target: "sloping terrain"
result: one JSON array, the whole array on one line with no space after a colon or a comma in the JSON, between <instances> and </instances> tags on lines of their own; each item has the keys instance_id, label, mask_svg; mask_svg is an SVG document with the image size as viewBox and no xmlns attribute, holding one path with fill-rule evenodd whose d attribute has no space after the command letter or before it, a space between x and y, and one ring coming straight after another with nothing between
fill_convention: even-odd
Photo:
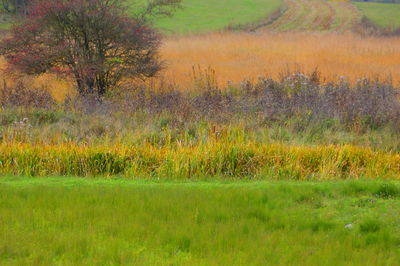
<instances>
[{"instance_id":1,"label":"sloping terrain","mask_svg":"<svg viewBox=\"0 0 400 266\"><path fill-rule=\"evenodd\" d=\"M353 3L357 6L364 16L368 18L371 22L380 27L385 28L392 29L400 27L400 4L379 3L363 2Z\"/></svg>"},{"instance_id":2,"label":"sloping terrain","mask_svg":"<svg viewBox=\"0 0 400 266\"><path fill-rule=\"evenodd\" d=\"M158 18L155 21L155 26L161 30L164 34L194 34L215 31L223 30L228 27L243 25L254 23L270 16L273 12L277 10L282 3L282 0L191 0L182 0L182 8L176 10L172 17ZM127 8L127 12L132 15L142 8L148 0L126 0ZM6 30L10 28L15 21L15 17L0 11L0 30Z\"/></svg>"},{"instance_id":3,"label":"sloping terrain","mask_svg":"<svg viewBox=\"0 0 400 266\"><path fill-rule=\"evenodd\" d=\"M364 15L377 26L384 28L395 28L400 27L400 4L374 3L322 0L199 0L183 0L181 9L176 10L172 17L155 19L155 26L167 35L184 35L219 31L229 28L239 28L257 30L265 30L281 32L292 31L327 31L344 32L352 30L354 25L360 21ZM0 31L9 29L16 17L5 13L0 13ZM128 13L133 14L142 8L147 0L127 0Z\"/></svg>"},{"instance_id":4,"label":"sloping terrain","mask_svg":"<svg viewBox=\"0 0 400 266\"><path fill-rule=\"evenodd\" d=\"M172 17L162 18L155 20L155 25L165 33L170 34L189 34L200 33L223 30L228 27L250 24L260 21L269 16L282 5L282 0L195 0L182 0L182 8L178 9ZM143 5L147 0L126 0L130 7L130 12L133 13Z\"/></svg>"},{"instance_id":5,"label":"sloping terrain","mask_svg":"<svg viewBox=\"0 0 400 266\"><path fill-rule=\"evenodd\" d=\"M283 10L283 14L271 23L259 29L262 30L285 31L332 31L343 32L351 30L353 26L353 24L361 18L361 14L353 4L346 2L339 2L319 0L285 0Z\"/></svg>"}]
</instances>

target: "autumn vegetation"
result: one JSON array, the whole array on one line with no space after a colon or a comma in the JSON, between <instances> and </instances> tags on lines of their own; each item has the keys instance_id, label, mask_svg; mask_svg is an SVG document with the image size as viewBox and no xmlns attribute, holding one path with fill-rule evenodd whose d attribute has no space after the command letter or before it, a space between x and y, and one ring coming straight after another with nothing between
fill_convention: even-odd
<instances>
[{"instance_id":1,"label":"autumn vegetation","mask_svg":"<svg viewBox=\"0 0 400 266\"><path fill-rule=\"evenodd\" d=\"M338 145L329 149L336 159L312 159L312 171L288 170L287 178L342 178L347 172L342 173L341 153L350 154L349 160L359 161L357 149L387 152L387 156L395 158L400 147L398 140L400 104L398 97L398 38L369 37L346 33L282 33L265 31L280 28L286 19L292 23L287 13L269 25L257 28L254 33L244 32L215 33L165 38L151 25L158 16L169 16L180 7L179 1L169 0L151 1L135 12L127 12L123 1L87 0L61 1L40 1L26 8L26 17L1 42L5 68L3 86L0 92L1 109L2 174L45 175L117 175L178 177L225 176L253 178L275 173L277 168L285 168L263 156L269 150L273 153L277 143L292 153L297 149L303 150L306 158L315 156L308 152L308 146ZM398 174L385 169L398 169L394 158L392 163L384 164L375 176L369 170L366 174L364 164L345 162L356 167L350 172L357 176L380 177ZM41 145L57 158L64 149L66 158L60 166L53 166L43 163L51 159L36 149ZM96 163L81 170L72 166L74 160L91 165L92 152ZM124 151L127 144L136 147L127 149L127 158L110 148L115 145ZM321 3L300 2L312 9L324 8ZM346 4L328 3L339 12ZM236 152L224 155L219 152L229 147ZM186 153L185 162L181 162L175 156ZM301 156L294 160L302 169ZM141 149L152 151L149 156L141 153ZM26 151L31 155L16 152L20 149ZM208 155L196 163L203 153ZM80 153L71 151L83 147ZM21 149L19 145L28 145L26 149ZM260 152L253 146L260 145Z\"/></svg>"},{"instance_id":2,"label":"autumn vegetation","mask_svg":"<svg viewBox=\"0 0 400 266\"><path fill-rule=\"evenodd\" d=\"M126 0L3 0L0 16L0 67L0 265L338 265L347 264L396 265L400 258L398 233L400 185L400 38L392 20L398 18L395 8L388 10L378 3L385 17L371 9L368 3L355 4L349 1L303 0Z\"/></svg>"},{"instance_id":3,"label":"autumn vegetation","mask_svg":"<svg viewBox=\"0 0 400 266\"><path fill-rule=\"evenodd\" d=\"M157 55L160 38L147 24L148 17L158 14L168 14L168 8L174 5L180 1L153 1L141 12L133 18L128 17L121 1L78 0L70 1L60 0L56 1L39 1L27 7L27 16L22 24L14 27L10 37L6 37L1 44L1 50L11 67L23 73L34 75L50 72L73 77L76 83L76 87L80 95L91 94L104 95L111 86L116 86L120 79L126 76L138 78L154 76L161 68Z\"/></svg>"}]
</instances>

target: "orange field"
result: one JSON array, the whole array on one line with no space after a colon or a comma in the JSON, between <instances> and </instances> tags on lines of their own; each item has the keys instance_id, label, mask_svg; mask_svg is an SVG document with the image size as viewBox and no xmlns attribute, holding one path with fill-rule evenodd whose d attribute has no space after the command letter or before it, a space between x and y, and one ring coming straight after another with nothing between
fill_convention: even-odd
<instances>
[{"instance_id":1,"label":"orange field","mask_svg":"<svg viewBox=\"0 0 400 266\"><path fill-rule=\"evenodd\" d=\"M279 74L289 69L294 71L299 69L306 72L310 72L317 68L327 80L335 80L342 76L346 76L353 82L362 77L385 79L391 77L396 85L400 82L400 38L392 38L362 37L351 34L317 33L267 33L217 33L206 35L170 38L165 40L160 53L166 62L167 67L162 74L167 80L173 82L183 89L190 87L193 82L193 68L205 70L210 69L215 70L217 80L220 86L224 86L228 82L239 82L245 79L255 79L259 76L270 76L278 79ZM62 98L72 85L55 77L47 75L32 80L32 85L49 87L58 100Z\"/></svg>"},{"instance_id":2,"label":"orange field","mask_svg":"<svg viewBox=\"0 0 400 266\"><path fill-rule=\"evenodd\" d=\"M238 82L244 79L253 79L263 75L278 78L279 74L289 69L294 70L300 69L306 72L310 72L317 68L327 80L334 80L346 75L352 82L362 77L379 78L387 78L391 76L394 82L398 84L400 80L400 38L375 38L371 37L365 38L350 34L345 35L329 33L288 33L284 34L262 33L222 33L217 34L170 39L165 42L162 51L162 55L168 62L168 67L165 71L165 75L177 83L182 85L191 84L191 69L195 66L205 69L210 67L215 70L217 78L221 85L229 81Z\"/></svg>"}]
</instances>

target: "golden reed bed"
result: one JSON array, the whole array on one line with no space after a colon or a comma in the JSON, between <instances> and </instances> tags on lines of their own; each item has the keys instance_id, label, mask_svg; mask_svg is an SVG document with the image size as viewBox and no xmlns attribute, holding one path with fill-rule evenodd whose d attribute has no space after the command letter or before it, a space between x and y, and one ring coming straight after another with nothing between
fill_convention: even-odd
<instances>
[{"instance_id":1,"label":"golden reed bed","mask_svg":"<svg viewBox=\"0 0 400 266\"><path fill-rule=\"evenodd\" d=\"M400 155L396 153L390 153L352 146L292 146L276 144L266 144L238 142L233 142L227 139L223 139L193 146L177 146L172 144L162 147L156 147L151 145L137 146L114 145L110 146L81 146L71 143L59 145L36 145L16 143L0 144L0 175L47 176L121 176L130 177L186 179L208 177L216 178L221 177L267 179L326 180L369 178L380 178L400 179Z\"/></svg>"},{"instance_id":2,"label":"golden reed bed","mask_svg":"<svg viewBox=\"0 0 400 266\"><path fill-rule=\"evenodd\" d=\"M400 37L392 38L363 37L352 34L314 33L287 33L283 34L263 33L212 33L214 34L180 37L170 37L165 40L161 50L162 57L166 60L167 68L162 74L169 81L173 82L184 89L190 86L193 82L193 67L203 69L212 68L215 72L219 85L224 86L228 81L239 82L245 79L254 79L262 75L278 78L279 74L289 69L293 71L300 69L306 72L310 72L317 68L327 80L335 80L342 76L346 76L353 82L362 77L377 78L385 79L391 77L396 85L400 82ZM57 99L61 99L70 90L71 84L55 77L46 75L35 79L33 83L37 86L45 86L51 89Z\"/></svg>"},{"instance_id":3,"label":"golden reed bed","mask_svg":"<svg viewBox=\"0 0 400 266\"><path fill-rule=\"evenodd\" d=\"M294 70L298 67L307 72L311 72L317 67L322 74L329 80L334 80L341 76L347 76L353 81L364 76L372 78L378 77L385 78L391 75L396 85L400 80L400 38L363 38L352 34L342 35L330 33L298 33L276 34L225 33L200 36L186 37L166 40L161 53L169 62L169 67L165 72L166 76L174 80L180 85L190 81L190 71L193 65L199 65L204 68L210 67L215 70L220 84L229 81L238 82L246 78L253 79L261 75L266 75L278 78L280 73L288 69Z\"/></svg>"}]
</instances>

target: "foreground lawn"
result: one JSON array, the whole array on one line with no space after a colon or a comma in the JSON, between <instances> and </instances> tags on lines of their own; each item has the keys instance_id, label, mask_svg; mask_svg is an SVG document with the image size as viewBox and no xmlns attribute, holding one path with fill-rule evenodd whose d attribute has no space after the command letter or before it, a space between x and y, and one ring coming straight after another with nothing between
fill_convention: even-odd
<instances>
[{"instance_id":1,"label":"foreground lawn","mask_svg":"<svg viewBox=\"0 0 400 266\"><path fill-rule=\"evenodd\" d=\"M367 2L353 2L367 18L377 25L386 28L396 28L400 27L400 4L377 3Z\"/></svg>"},{"instance_id":2,"label":"foreground lawn","mask_svg":"<svg viewBox=\"0 0 400 266\"><path fill-rule=\"evenodd\" d=\"M0 178L0 264L31 265L79 264L192 265L247 265L251 264L332 265L346 264L393 265L400 260L400 182L375 181L309 182L189 182L185 183L64 178Z\"/></svg>"}]
</instances>

